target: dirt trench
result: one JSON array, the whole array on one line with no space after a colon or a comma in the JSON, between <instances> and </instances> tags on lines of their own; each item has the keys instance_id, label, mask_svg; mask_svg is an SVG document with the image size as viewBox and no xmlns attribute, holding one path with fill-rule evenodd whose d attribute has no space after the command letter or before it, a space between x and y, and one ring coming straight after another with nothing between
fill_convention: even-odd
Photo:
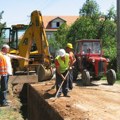
<instances>
[{"instance_id":1,"label":"dirt trench","mask_svg":"<svg viewBox=\"0 0 120 120\"><path fill-rule=\"evenodd\" d=\"M74 86L73 90L69 92L70 97L63 97L61 94L61 97L56 99L55 98L54 99L56 90L53 87L55 83L55 80L49 80L51 81L46 81L41 83L35 82L30 83L31 88L35 90L33 91L36 91L37 95L44 99L46 103L52 107L61 119L66 120L111 120L120 120L120 85L116 84L112 85L114 86L107 85L107 81L101 81L93 82L91 86L87 86L87 87L81 85L81 80L78 80L73 84ZM28 119L28 114L25 114L25 112L27 112L32 115L32 111L28 111L28 102L25 107L25 103L24 102L22 103L25 108L22 111L23 115L25 119ZM30 79L34 80L37 79L35 75L34 77L29 76L29 78L26 78L26 76L22 76L23 81L24 80L27 79L31 80ZM35 106L33 110L32 110L33 112L35 108L37 111L37 107L41 105L38 103L35 104L31 104ZM33 99L35 103L37 101L31 95L31 99ZM24 97L27 96L27 91L25 88L26 93L25 93ZM53 110L49 110L48 113L52 111ZM41 120L44 120L44 118L41 118ZM34 119L37 120L37 119L38 118ZM24 100L26 99L21 99Z\"/></svg>"}]
</instances>

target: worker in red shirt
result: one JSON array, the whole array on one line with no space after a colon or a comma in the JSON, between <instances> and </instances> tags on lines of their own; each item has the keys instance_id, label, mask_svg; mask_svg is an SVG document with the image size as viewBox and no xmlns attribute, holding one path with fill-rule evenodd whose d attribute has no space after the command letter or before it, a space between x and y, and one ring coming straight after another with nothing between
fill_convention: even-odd
<instances>
[{"instance_id":1,"label":"worker in red shirt","mask_svg":"<svg viewBox=\"0 0 120 120\"><path fill-rule=\"evenodd\" d=\"M73 52L73 45L71 43L67 43L66 48L66 52L68 53L71 58L71 65L72 63L70 70L69 76L68 85L69 90L72 90L73 86L73 66L76 61L76 59Z\"/></svg>"}]
</instances>

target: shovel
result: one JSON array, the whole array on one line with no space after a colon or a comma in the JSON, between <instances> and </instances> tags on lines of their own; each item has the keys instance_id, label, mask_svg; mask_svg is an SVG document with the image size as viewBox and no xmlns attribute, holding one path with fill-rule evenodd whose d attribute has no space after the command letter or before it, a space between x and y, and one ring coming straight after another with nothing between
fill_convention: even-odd
<instances>
[{"instance_id":1,"label":"shovel","mask_svg":"<svg viewBox=\"0 0 120 120\"><path fill-rule=\"evenodd\" d=\"M63 80L55 96L56 99L57 97L59 92L64 82L64 80ZM64 76L65 79L65 81L69 73L69 70L66 74L65 78Z\"/></svg>"}]
</instances>

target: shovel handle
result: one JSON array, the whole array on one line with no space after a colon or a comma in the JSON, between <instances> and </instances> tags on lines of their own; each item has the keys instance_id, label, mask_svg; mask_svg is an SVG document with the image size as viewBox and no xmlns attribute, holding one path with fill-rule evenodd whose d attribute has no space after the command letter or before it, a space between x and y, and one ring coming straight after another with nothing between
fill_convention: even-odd
<instances>
[{"instance_id":1,"label":"shovel handle","mask_svg":"<svg viewBox=\"0 0 120 120\"><path fill-rule=\"evenodd\" d=\"M64 80L63 80L55 96L56 99L57 97L59 92L64 82ZM66 74L65 79L66 79L69 73L69 70Z\"/></svg>"}]
</instances>

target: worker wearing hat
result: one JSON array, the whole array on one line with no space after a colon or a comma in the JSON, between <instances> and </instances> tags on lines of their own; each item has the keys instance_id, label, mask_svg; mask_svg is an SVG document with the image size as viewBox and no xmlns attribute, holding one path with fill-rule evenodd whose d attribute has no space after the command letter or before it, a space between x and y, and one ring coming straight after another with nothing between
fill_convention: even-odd
<instances>
[{"instance_id":1,"label":"worker wearing hat","mask_svg":"<svg viewBox=\"0 0 120 120\"><path fill-rule=\"evenodd\" d=\"M71 43L67 43L67 46L66 47L70 49L73 49L73 45Z\"/></svg>"},{"instance_id":2,"label":"worker wearing hat","mask_svg":"<svg viewBox=\"0 0 120 120\"><path fill-rule=\"evenodd\" d=\"M10 46L6 44L5 44L2 46L1 53L3 55L6 62L6 69L7 73L4 81L2 85L3 87L4 85L4 93L6 93L7 93L8 89L9 74L10 75L12 75L12 68L11 59L23 59L28 61L30 60L21 56L10 54L9 55L10 47ZM4 101L6 102L2 103L2 106L8 106L9 104L8 105L8 101L5 97L5 100ZM4 95L6 98L6 94Z\"/></svg>"},{"instance_id":3,"label":"worker wearing hat","mask_svg":"<svg viewBox=\"0 0 120 120\"><path fill-rule=\"evenodd\" d=\"M68 94L68 76L65 75L69 72L68 71L70 65L70 61L71 61L68 53L66 53L64 49L61 49L58 51L58 55L55 59L56 73L56 86L57 92L59 88L63 80L64 80L64 82L61 89L60 90L57 97L58 97L63 93L64 96L68 96L67 92Z\"/></svg>"},{"instance_id":4,"label":"worker wearing hat","mask_svg":"<svg viewBox=\"0 0 120 120\"><path fill-rule=\"evenodd\" d=\"M66 51L69 55L71 57L71 61L72 67L71 66L70 71L68 83L68 87L71 91L73 87L73 86L72 82L73 84L73 69L72 69L74 65L74 64L76 61L76 59L73 52L73 45L71 43L67 43L66 47Z\"/></svg>"}]
</instances>

